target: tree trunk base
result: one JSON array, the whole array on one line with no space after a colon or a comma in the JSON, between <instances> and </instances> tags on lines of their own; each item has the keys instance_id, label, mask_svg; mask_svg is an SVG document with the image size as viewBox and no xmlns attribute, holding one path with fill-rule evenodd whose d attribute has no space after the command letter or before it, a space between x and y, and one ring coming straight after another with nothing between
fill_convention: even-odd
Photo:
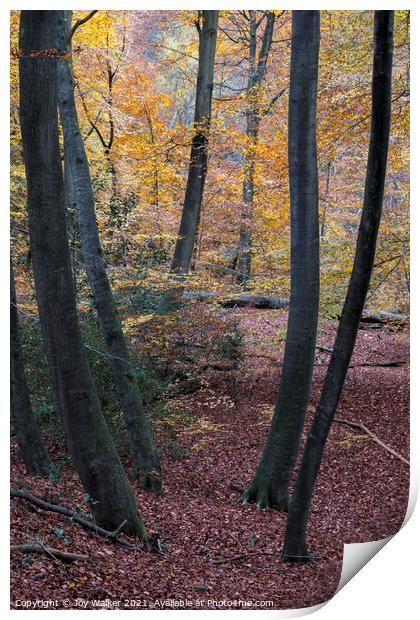
<instances>
[{"instance_id":1,"label":"tree trunk base","mask_svg":"<svg viewBox=\"0 0 420 620\"><path fill-rule=\"evenodd\" d=\"M287 495L283 496L279 494L276 490L272 489L269 484L257 481L250 484L248 488L244 491L239 500L239 503L246 504L250 504L255 503L258 509L275 509L284 512L288 511L289 500Z\"/></svg>"},{"instance_id":2,"label":"tree trunk base","mask_svg":"<svg viewBox=\"0 0 420 620\"><path fill-rule=\"evenodd\" d=\"M315 556L310 556L305 547L305 549L295 554L291 554L284 552L281 555L281 559L286 562L293 563L305 563L314 562L319 559Z\"/></svg>"},{"instance_id":3,"label":"tree trunk base","mask_svg":"<svg viewBox=\"0 0 420 620\"><path fill-rule=\"evenodd\" d=\"M154 469L149 470L138 470L134 472L135 477L139 485L142 489L154 492L158 495L162 495L163 493L161 474L160 470Z\"/></svg>"}]
</instances>

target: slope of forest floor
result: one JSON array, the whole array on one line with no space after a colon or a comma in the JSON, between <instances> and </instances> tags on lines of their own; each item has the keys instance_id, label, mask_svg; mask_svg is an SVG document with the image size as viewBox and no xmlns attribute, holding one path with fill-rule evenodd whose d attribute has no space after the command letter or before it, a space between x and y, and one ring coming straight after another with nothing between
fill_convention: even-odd
<instances>
[{"instance_id":1,"label":"slope of forest floor","mask_svg":"<svg viewBox=\"0 0 420 620\"><path fill-rule=\"evenodd\" d=\"M176 398L177 409L191 412L191 424L178 429L175 452L163 451L164 496L136 490L139 507L149 530L159 534L167 549L163 555L132 551L100 539L71 523L59 514L43 512L18 499L12 502L11 525L13 544L41 541L44 545L90 556L93 561L65 564L49 556L12 554L12 608L18 600L57 599L58 607L83 605L75 599L86 601L87 609L95 607L94 600L112 599L120 602L118 608L160 607L166 599L173 608L225 609L236 600L251 601L254 608L274 609L310 606L332 597L340 579L343 542L359 542L380 539L397 532L405 516L409 484L409 468L360 431L342 424L333 423L316 489L309 526L308 540L310 551L324 559L308 564L286 564L276 554L281 550L286 516L276 511L262 511L251 505L239 505L236 500L251 478L265 442L276 393L281 362L279 335L285 333L287 311L235 310L245 334L246 359L234 385L219 372L208 373L208 385L196 393ZM365 425L386 444L408 459L409 437L408 386L408 332L383 329L361 329L337 416ZM12 443L12 484L44 499L70 507L88 510L79 480L71 467L64 468L64 476L56 482L28 477ZM318 339L319 346L314 373L314 387L306 428L312 418L330 355L322 349L332 347L336 326L335 321L323 321ZM49 437L44 438L51 457L57 461L64 455ZM399 366L357 366L364 363L399 361ZM165 439L157 434L158 444Z\"/></svg>"}]
</instances>

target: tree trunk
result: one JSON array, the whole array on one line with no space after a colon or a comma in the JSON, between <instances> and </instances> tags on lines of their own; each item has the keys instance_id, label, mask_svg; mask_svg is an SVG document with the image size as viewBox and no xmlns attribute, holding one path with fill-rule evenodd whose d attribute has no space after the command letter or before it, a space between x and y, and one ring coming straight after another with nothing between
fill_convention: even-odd
<instances>
[{"instance_id":1,"label":"tree trunk","mask_svg":"<svg viewBox=\"0 0 420 620\"><path fill-rule=\"evenodd\" d=\"M126 519L125 531L146 539L147 535L137 509L136 503L103 416L81 339L72 280L64 201L64 186L59 144L57 106L57 28L60 11L21 11L20 46L22 53L19 60L20 82L20 119L27 184L28 217L34 277L42 332L59 409L67 439L69 451L91 503L96 522L108 530L115 530Z\"/></svg>"},{"instance_id":2,"label":"tree trunk","mask_svg":"<svg viewBox=\"0 0 420 620\"><path fill-rule=\"evenodd\" d=\"M128 434L134 473L144 487L157 491L161 491L160 466L148 421L145 414L136 374L130 361L129 353L108 278L95 217L94 198L88 162L79 127L74 97L74 82L70 56L58 62L58 100L65 147L65 163L71 172L76 199L76 207L85 266L98 314L103 336L106 342L110 362ZM59 23L59 49L71 52L71 41L69 37L71 29L71 11L63 11Z\"/></svg>"},{"instance_id":3,"label":"tree trunk","mask_svg":"<svg viewBox=\"0 0 420 620\"><path fill-rule=\"evenodd\" d=\"M10 361L11 391L10 395L11 403L11 415L18 445L28 474L48 476L53 468L44 448L39 428L32 410L24 366L19 333L17 305L12 261L10 261Z\"/></svg>"},{"instance_id":4,"label":"tree trunk","mask_svg":"<svg viewBox=\"0 0 420 620\"><path fill-rule=\"evenodd\" d=\"M244 174L242 189L242 210L240 232L236 268L237 274L236 279L236 283L245 287L250 279L252 255L252 228L254 196L254 183L255 157L258 138L259 121L258 114L254 109L247 112L247 131L248 147L245 155Z\"/></svg>"},{"instance_id":5,"label":"tree trunk","mask_svg":"<svg viewBox=\"0 0 420 620\"><path fill-rule=\"evenodd\" d=\"M210 128L214 67L218 22L218 11L202 11L202 25L197 23L199 34L199 61L197 78L195 112L194 121L195 134L192 141L188 178L180 226L171 268L172 272L181 276L187 275L189 269L194 247L199 219L207 170L208 150L208 136Z\"/></svg>"},{"instance_id":6,"label":"tree trunk","mask_svg":"<svg viewBox=\"0 0 420 620\"><path fill-rule=\"evenodd\" d=\"M299 471L292 498L287 523L284 546L284 555L286 559L293 560L308 555L306 540L306 531L311 500L325 445L342 390L352 354L373 268L377 236L381 217L384 189L389 138L391 105L393 30L393 11L375 11L374 52L372 87L371 131L363 207L357 242L354 264L333 350L316 413L305 446L302 463Z\"/></svg>"},{"instance_id":7,"label":"tree trunk","mask_svg":"<svg viewBox=\"0 0 420 620\"><path fill-rule=\"evenodd\" d=\"M256 91L261 84L267 69L267 61L272 42L275 18L274 12L268 12L266 24L257 65L256 62L256 39L257 33L256 12L251 10L249 40L249 69L247 89L247 99L246 122L247 146L244 165L244 176L242 190L242 208L240 232L236 268L237 272L236 283L246 287L250 278L252 254L252 230L254 195L254 177L256 150L258 142L260 115Z\"/></svg>"},{"instance_id":8,"label":"tree trunk","mask_svg":"<svg viewBox=\"0 0 420 620\"><path fill-rule=\"evenodd\" d=\"M252 482L241 498L243 502L256 502L259 507L276 507L286 511L288 504L288 485L295 463L310 393L317 331L319 296L319 241L318 186L316 142L316 112L320 22L319 11L293 11L292 24L292 44L289 105L289 171L291 218L291 295L283 367L274 414L267 442Z\"/></svg>"}]
</instances>

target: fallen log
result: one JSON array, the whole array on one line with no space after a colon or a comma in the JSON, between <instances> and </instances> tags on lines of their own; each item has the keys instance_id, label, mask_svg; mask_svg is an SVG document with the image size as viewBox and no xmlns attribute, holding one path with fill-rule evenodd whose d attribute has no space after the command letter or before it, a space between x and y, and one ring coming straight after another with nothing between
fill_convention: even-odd
<instances>
[{"instance_id":1,"label":"fallen log","mask_svg":"<svg viewBox=\"0 0 420 620\"><path fill-rule=\"evenodd\" d=\"M384 323L384 324L392 322L407 322L407 316L399 312L395 311L380 311L374 312L364 308L361 319L361 322L370 323Z\"/></svg>"},{"instance_id":2,"label":"fallen log","mask_svg":"<svg viewBox=\"0 0 420 620\"><path fill-rule=\"evenodd\" d=\"M63 506L47 502L37 497L18 489L11 488L10 493L11 497L16 497L24 500L34 505L43 510L48 511L55 512L66 516L73 522L77 523L88 530L94 532L105 539L130 549L142 551L140 547L134 545L118 537L122 525L113 532L106 530L75 513Z\"/></svg>"},{"instance_id":3,"label":"fallen log","mask_svg":"<svg viewBox=\"0 0 420 620\"><path fill-rule=\"evenodd\" d=\"M400 329L408 325L408 317L397 311L383 311L373 312L367 309L364 309L360 322L360 328L369 327L378 329L384 326L394 327L395 328Z\"/></svg>"},{"instance_id":4,"label":"fallen log","mask_svg":"<svg viewBox=\"0 0 420 620\"><path fill-rule=\"evenodd\" d=\"M182 300L191 301L195 301L204 302L209 300L213 298L219 294L217 292L207 291L184 291L182 295Z\"/></svg>"},{"instance_id":5,"label":"fallen log","mask_svg":"<svg viewBox=\"0 0 420 620\"><path fill-rule=\"evenodd\" d=\"M242 294L225 299L218 300L218 304L225 308L232 308L237 307L242 308L247 307L261 309L279 309L288 307L290 301L274 296L266 296L254 294Z\"/></svg>"},{"instance_id":6,"label":"fallen log","mask_svg":"<svg viewBox=\"0 0 420 620\"><path fill-rule=\"evenodd\" d=\"M12 545L10 548L11 552L17 552L25 554L44 554L49 555L56 559L66 562L81 561L94 561L87 555L75 554L39 544L22 544L20 545Z\"/></svg>"},{"instance_id":7,"label":"fallen log","mask_svg":"<svg viewBox=\"0 0 420 620\"><path fill-rule=\"evenodd\" d=\"M187 301L191 301L206 302L214 299L218 304L225 308L246 307L261 309L279 309L288 307L289 303L288 299L283 299L276 296L267 296L255 294L240 294L222 298L220 292L208 291L184 291L182 295L182 300Z\"/></svg>"}]
</instances>

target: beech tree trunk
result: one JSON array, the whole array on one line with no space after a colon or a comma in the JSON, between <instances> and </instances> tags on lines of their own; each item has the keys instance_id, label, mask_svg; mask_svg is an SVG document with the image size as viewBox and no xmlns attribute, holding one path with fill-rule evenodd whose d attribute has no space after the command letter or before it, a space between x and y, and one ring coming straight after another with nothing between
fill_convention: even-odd
<instances>
[{"instance_id":1,"label":"beech tree trunk","mask_svg":"<svg viewBox=\"0 0 420 620\"><path fill-rule=\"evenodd\" d=\"M325 445L343 387L352 354L373 268L378 230L380 224L383 200L390 129L392 72L393 32L393 11L375 11L374 40L374 52L372 86L371 130L363 206L352 273L334 346L316 413L306 442L302 462L294 489L288 516L284 545L284 558L291 560L307 559L308 553L306 538L306 532L311 500Z\"/></svg>"},{"instance_id":2,"label":"beech tree trunk","mask_svg":"<svg viewBox=\"0 0 420 620\"><path fill-rule=\"evenodd\" d=\"M19 331L17 305L12 261L10 261L10 365L11 387L10 397L11 401L11 415L18 445L28 474L48 476L52 470L52 465L44 448L39 428L32 410L23 360Z\"/></svg>"},{"instance_id":3,"label":"beech tree trunk","mask_svg":"<svg viewBox=\"0 0 420 620\"><path fill-rule=\"evenodd\" d=\"M244 177L242 187L242 208L240 232L236 268L237 274L235 283L246 286L250 278L252 254L252 230L254 195L254 182L255 160L260 120L260 114L256 91L261 84L267 69L267 61L272 42L275 19L275 15L273 11L268 12L261 48L257 63L256 52L257 27L255 11L251 11L250 20L249 45L249 71L247 89L247 99L246 122L247 146L244 165Z\"/></svg>"},{"instance_id":4,"label":"beech tree trunk","mask_svg":"<svg viewBox=\"0 0 420 620\"><path fill-rule=\"evenodd\" d=\"M282 510L288 510L288 485L296 460L310 393L317 333L319 294L319 242L318 187L316 137L316 114L320 21L319 11L302 11L292 12L292 42L289 105L289 172L291 219L291 292L283 368L273 417L267 442L252 482L241 498L244 503L255 502L261 508L277 507Z\"/></svg>"},{"instance_id":5,"label":"beech tree trunk","mask_svg":"<svg viewBox=\"0 0 420 620\"><path fill-rule=\"evenodd\" d=\"M90 174L89 165L79 127L77 112L74 97L74 81L70 54L58 62L58 98L61 122L64 138L65 164L71 174L85 266L106 345L129 440L133 469L136 477L143 487L161 492L160 473L161 469L149 424L144 409L136 374L132 365L111 287L108 278L96 221L93 189ZM62 11L59 21L58 42L60 51L71 52L71 11Z\"/></svg>"},{"instance_id":6,"label":"beech tree trunk","mask_svg":"<svg viewBox=\"0 0 420 620\"><path fill-rule=\"evenodd\" d=\"M57 28L60 11L21 11L19 47L23 51L19 59L20 87L20 120L27 184L28 220L34 277L42 332L58 406L72 459L91 502L92 509L96 522L108 530L115 530L126 519L125 531L147 540L147 535L137 509L135 500L103 416L81 339L72 280L64 201L64 186L59 144L57 105Z\"/></svg>"},{"instance_id":7,"label":"beech tree trunk","mask_svg":"<svg viewBox=\"0 0 420 620\"><path fill-rule=\"evenodd\" d=\"M199 221L207 169L208 151L208 137L210 128L215 56L218 22L218 11L202 11L202 25L197 21L197 27L199 34L199 61L197 77L195 111L194 122L195 134L192 141L188 178L180 226L172 263L171 271L182 276L188 274L194 247Z\"/></svg>"}]
</instances>

